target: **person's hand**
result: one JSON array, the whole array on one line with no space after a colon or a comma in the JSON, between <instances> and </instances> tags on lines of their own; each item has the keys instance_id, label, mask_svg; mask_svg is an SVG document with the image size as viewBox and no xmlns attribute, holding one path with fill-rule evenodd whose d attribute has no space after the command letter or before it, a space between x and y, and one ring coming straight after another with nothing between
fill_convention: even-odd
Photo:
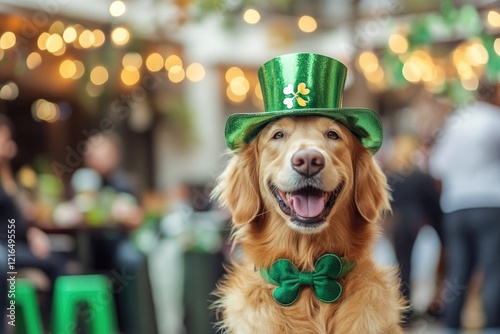
<instances>
[{"instance_id":1,"label":"person's hand","mask_svg":"<svg viewBox=\"0 0 500 334\"><path fill-rule=\"evenodd\" d=\"M51 249L50 242L49 238L48 238L47 234L38 228L34 227L30 227L27 232L27 238L29 247L32 253L37 257L41 259L46 259L50 254Z\"/></svg>"}]
</instances>

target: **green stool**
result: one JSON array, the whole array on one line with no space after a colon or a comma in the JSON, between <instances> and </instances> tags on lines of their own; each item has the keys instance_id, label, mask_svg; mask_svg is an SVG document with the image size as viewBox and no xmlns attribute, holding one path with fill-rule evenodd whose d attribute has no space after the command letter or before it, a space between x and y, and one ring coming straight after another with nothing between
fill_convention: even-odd
<instances>
[{"instance_id":1,"label":"green stool","mask_svg":"<svg viewBox=\"0 0 500 334\"><path fill-rule=\"evenodd\" d=\"M16 333L21 334L43 334L43 326L42 324L36 291L32 284L28 280L22 279L16 279L15 300L15 317ZM10 307L12 298L9 298L9 303L8 307ZM11 314L9 308L7 310L7 315ZM8 321L11 321L9 317L7 317Z\"/></svg>"},{"instance_id":2,"label":"green stool","mask_svg":"<svg viewBox=\"0 0 500 334\"><path fill-rule=\"evenodd\" d=\"M118 333L115 308L113 296L111 290L112 286L106 276L100 275L79 275L77 276L62 276L56 279L54 290L53 309L52 318L52 326L53 334L58 334L75 333L77 328L77 310L80 304L87 304L89 313L81 320L90 323L91 334L109 334Z\"/></svg>"}]
</instances>

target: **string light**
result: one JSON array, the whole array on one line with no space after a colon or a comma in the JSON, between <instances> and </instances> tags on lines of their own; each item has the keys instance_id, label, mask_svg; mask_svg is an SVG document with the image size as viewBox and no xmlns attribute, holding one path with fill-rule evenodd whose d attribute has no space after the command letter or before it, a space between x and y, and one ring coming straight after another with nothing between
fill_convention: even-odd
<instances>
[{"instance_id":1,"label":"string light","mask_svg":"<svg viewBox=\"0 0 500 334\"><path fill-rule=\"evenodd\" d=\"M309 33L314 32L317 28L317 24L316 20L312 17L307 15L303 15L305 16L300 17L298 21L298 28L304 32Z\"/></svg>"},{"instance_id":2,"label":"string light","mask_svg":"<svg viewBox=\"0 0 500 334\"><path fill-rule=\"evenodd\" d=\"M61 76L66 79L72 78L76 73L77 69L75 64L74 61L67 59L68 60L64 60L60 65L59 70Z\"/></svg>"},{"instance_id":3,"label":"string light","mask_svg":"<svg viewBox=\"0 0 500 334\"><path fill-rule=\"evenodd\" d=\"M130 53L125 54L122 60L122 65L125 67L129 66L137 69L141 67L143 62L142 57L139 53L134 52L130 52Z\"/></svg>"},{"instance_id":4,"label":"string light","mask_svg":"<svg viewBox=\"0 0 500 334\"><path fill-rule=\"evenodd\" d=\"M164 65L164 61L162 56L158 53L152 53L147 57L146 62L146 66L150 72L157 72L161 70L162 69Z\"/></svg>"},{"instance_id":5,"label":"string light","mask_svg":"<svg viewBox=\"0 0 500 334\"><path fill-rule=\"evenodd\" d=\"M182 67L182 61L180 57L176 55L171 55L167 57L165 61L165 69L168 71L170 71L173 66L178 66Z\"/></svg>"},{"instance_id":6,"label":"string light","mask_svg":"<svg viewBox=\"0 0 500 334\"><path fill-rule=\"evenodd\" d=\"M77 32L75 28L73 27L67 27L64 31L62 37L63 35L63 40L67 43L71 43L75 41L77 37Z\"/></svg>"},{"instance_id":7,"label":"string light","mask_svg":"<svg viewBox=\"0 0 500 334\"><path fill-rule=\"evenodd\" d=\"M119 46L127 44L130 38L130 34L128 30L126 28L122 27L118 27L113 30L111 34L111 38L114 43Z\"/></svg>"},{"instance_id":8,"label":"string light","mask_svg":"<svg viewBox=\"0 0 500 334\"><path fill-rule=\"evenodd\" d=\"M140 77L140 74L137 68L132 66L126 66L121 72L121 79L125 85L131 86L135 84L139 81Z\"/></svg>"},{"instance_id":9,"label":"string light","mask_svg":"<svg viewBox=\"0 0 500 334\"><path fill-rule=\"evenodd\" d=\"M226 82L229 83L233 80L233 78L240 76L244 76L244 73L240 68L236 67L231 67L226 71L225 76Z\"/></svg>"},{"instance_id":10,"label":"string light","mask_svg":"<svg viewBox=\"0 0 500 334\"><path fill-rule=\"evenodd\" d=\"M77 60L72 61L75 65L76 69L75 74L70 78L74 80L81 78L85 72L85 68L82 62Z\"/></svg>"},{"instance_id":11,"label":"string light","mask_svg":"<svg viewBox=\"0 0 500 334\"><path fill-rule=\"evenodd\" d=\"M204 66L198 63L192 63L187 67L186 72L187 79L193 82L197 82L202 80L205 75L205 71Z\"/></svg>"},{"instance_id":12,"label":"string light","mask_svg":"<svg viewBox=\"0 0 500 334\"><path fill-rule=\"evenodd\" d=\"M174 83L178 83L184 80L185 76L185 72L181 65L174 65L169 69L168 74L168 78Z\"/></svg>"},{"instance_id":13,"label":"string light","mask_svg":"<svg viewBox=\"0 0 500 334\"><path fill-rule=\"evenodd\" d=\"M16 36L13 32L7 31L0 37L0 48L6 50L12 48L16 43Z\"/></svg>"},{"instance_id":14,"label":"string light","mask_svg":"<svg viewBox=\"0 0 500 334\"><path fill-rule=\"evenodd\" d=\"M97 29L93 31L94 41L93 45L94 47L98 47L104 44L106 39L105 35L102 30Z\"/></svg>"},{"instance_id":15,"label":"string light","mask_svg":"<svg viewBox=\"0 0 500 334\"><path fill-rule=\"evenodd\" d=\"M490 10L488 13L487 18L487 20L490 26L496 28L500 27L500 14L498 11L494 10Z\"/></svg>"},{"instance_id":16,"label":"string light","mask_svg":"<svg viewBox=\"0 0 500 334\"><path fill-rule=\"evenodd\" d=\"M405 53L408 49L408 43L407 39L403 36L399 34L394 34L390 36L388 43L390 49L395 53L400 54Z\"/></svg>"},{"instance_id":17,"label":"string light","mask_svg":"<svg viewBox=\"0 0 500 334\"><path fill-rule=\"evenodd\" d=\"M114 17L118 17L121 16L126 12L126 8L125 4L121 1L116 1L112 2L109 8L109 10L110 14Z\"/></svg>"},{"instance_id":18,"label":"string light","mask_svg":"<svg viewBox=\"0 0 500 334\"><path fill-rule=\"evenodd\" d=\"M10 81L0 88L0 99L7 100L13 100L17 98L19 94L19 90L17 84L12 81Z\"/></svg>"},{"instance_id":19,"label":"string light","mask_svg":"<svg viewBox=\"0 0 500 334\"><path fill-rule=\"evenodd\" d=\"M244 12L243 17L244 21L250 24L255 24L259 22L260 20L260 14L257 10L253 9L248 9Z\"/></svg>"},{"instance_id":20,"label":"string light","mask_svg":"<svg viewBox=\"0 0 500 334\"><path fill-rule=\"evenodd\" d=\"M52 53L59 51L63 48L64 42L62 37L58 34L52 34L47 38L45 48L46 46L46 50Z\"/></svg>"},{"instance_id":21,"label":"string light","mask_svg":"<svg viewBox=\"0 0 500 334\"><path fill-rule=\"evenodd\" d=\"M37 67L41 64L42 60L42 59L39 53L35 52L33 52L29 54L26 60L26 64L29 69L33 69Z\"/></svg>"},{"instance_id":22,"label":"string light","mask_svg":"<svg viewBox=\"0 0 500 334\"><path fill-rule=\"evenodd\" d=\"M101 66L97 66L91 71L90 75L90 79L93 84L97 86L104 84L109 79L109 75L107 70L105 67Z\"/></svg>"}]
</instances>

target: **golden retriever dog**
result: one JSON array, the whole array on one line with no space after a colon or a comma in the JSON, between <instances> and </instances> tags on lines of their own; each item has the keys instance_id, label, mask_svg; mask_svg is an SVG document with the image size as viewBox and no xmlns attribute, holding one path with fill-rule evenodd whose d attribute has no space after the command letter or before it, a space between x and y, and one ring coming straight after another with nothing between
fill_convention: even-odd
<instances>
[{"instance_id":1,"label":"golden retriever dog","mask_svg":"<svg viewBox=\"0 0 500 334\"><path fill-rule=\"evenodd\" d=\"M217 324L222 332L234 334L275 334L294 333L365 334L402 333L399 316L404 304L399 292L399 282L394 269L377 267L372 259L372 249L379 232L377 221L382 211L389 210L389 198L386 179L369 152L347 128L332 119L319 116L302 116L298 117L284 117L268 124L250 144L245 144L232 159L221 176L214 192L223 206L227 207L232 214L234 227L232 233L235 244L241 246L243 256L232 265L214 293L218 298L214 305L220 320ZM278 286L265 281L259 269L271 267L278 259L288 259L299 271L313 272L317 260L330 252L355 263L352 270L337 280L342 287L342 294L336 301L327 303L317 298L311 286L302 286L298 298L290 306L284 306L273 299L273 292Z\"/></svg>"}]
</instances>

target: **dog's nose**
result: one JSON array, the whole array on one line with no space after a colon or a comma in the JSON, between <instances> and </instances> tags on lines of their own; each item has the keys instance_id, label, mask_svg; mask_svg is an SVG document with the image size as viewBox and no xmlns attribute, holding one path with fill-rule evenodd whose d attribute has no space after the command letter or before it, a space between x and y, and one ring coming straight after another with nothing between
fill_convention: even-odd
<instances>
[{"instance_id":1,"label":"dog's nose","mask_svg":"<svg viewBox=\"0 0 500 334\"><path fill-rule=\"evenodd\" d=\"M324 168L325 164L325 159L323 155L319 152L315 150L311 149L303 149L296 152L292 157L291 161L293 169L302 175L310 177L320 172Z\"/></svg>"}]
</instances>

